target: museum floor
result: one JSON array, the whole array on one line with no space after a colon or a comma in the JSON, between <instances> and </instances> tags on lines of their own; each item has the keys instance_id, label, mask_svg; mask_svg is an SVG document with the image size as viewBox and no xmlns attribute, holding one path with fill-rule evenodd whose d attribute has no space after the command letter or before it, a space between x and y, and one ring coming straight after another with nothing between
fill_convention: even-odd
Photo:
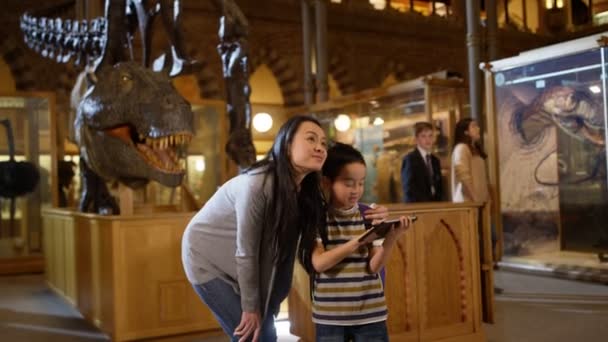
<instances>
[{"instance_id":1,"label":"museum floor","mask_svg":"<svg viewBox=\"0 0 608 342\"><path fill-rule=\"evenodd\" d=\"M505 291L496 297L496 310L497 324L485 326L489 342L511 341L516 342L605 341L608 331L608 286L504 271L498 271L496 275L496 284ZM3 341L11 342L16 341L39 342L37 341L70 342L108 340L106 336L81 318L79 314L59 297L55 295L45 286L42 275L0 276L0 335ZM225 336L184 336L167 338L154 341L175 342L197 341L204 342L228 341ZM295 337L288 335L288 322L279 322L277 326L281 336L279 341L298 341Z\"/></svg>"}]
</instances>

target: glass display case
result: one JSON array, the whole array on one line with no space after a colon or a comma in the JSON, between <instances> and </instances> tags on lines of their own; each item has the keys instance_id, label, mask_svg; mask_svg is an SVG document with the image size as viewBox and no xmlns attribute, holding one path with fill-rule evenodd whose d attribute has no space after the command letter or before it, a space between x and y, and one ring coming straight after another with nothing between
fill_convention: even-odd
<instances>
[{"instance_id":1,"label":"glass display case","mask_svg":"<svg viewBox=\"0 0 608 342\"><path fill-rule=\"evenodd\" d=\"M487 72L486 90L493 93L495 104L489 114L495 122L497 151L495 171L500 187L500 212L503 234L504 254L508 256L524 256L561 250L604 253L608 251L608 205L606 143L606 39L597 35L524 53L516 57L493 62Z\"/></svg>"},{"instance_id":2,"label":"glass display case","mask_svg":"<svg viewBox=\"0 0 608 342\"><path fill-rule=\"evenodd\" d=\"M42 93L17 93L8 95L0 95L0 120L8 119L12 128L16 162L28 162L40 173L39 181L34 191L16 198L16 210L14 222L10 222L10 198L0 198L0 258L12 258L40 252L41 248L41 209L46 206L51 206L56 200L53 196L54 177L52 175L56 163L51 156L51 143L54 139L54 132L49 128L52 127L54 99L53 95ZM3 126L0 126L0 162L6 162L10 159L8 137ZM20 178L18 181L28 181Z\"/></svg>"},{"instance_id":3,"label":"glass display case","mask_svg":"<svg viewBox=\"0 0 608 342\"><path fill-rule=\"evenodd\" d=\"M448 72L439 72L434 74L386 87L368 90L355 94L333 99L328 102L296 109L291 114L312 114L320 120L329 138L336 141L351 144L361 151L367 163L367 174L363 202L394 203L403 201L400 171L403 157L415 147L414 124L420 121L432 122L436 129L435 154L440 158L444 183L449 180L451 138L456 121L467 115L468 109L466 88L460 78L448 78Z\"/></svg>"}]
</instances>

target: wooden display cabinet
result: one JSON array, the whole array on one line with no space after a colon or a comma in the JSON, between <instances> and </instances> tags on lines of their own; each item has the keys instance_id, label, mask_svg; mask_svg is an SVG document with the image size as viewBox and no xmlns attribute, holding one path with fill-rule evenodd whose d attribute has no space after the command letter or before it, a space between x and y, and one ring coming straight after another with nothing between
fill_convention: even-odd
<instances>
[{"instance_id":1,"label":"wooden display cabinet","mask_svg":"<svg viewBox=\"0 0 608 342\"><path fill-rule=\"evenodd\" d=\"M389 204L390 216L417 214L418 220L398 242L386 266L385 293L389 313L387 323L391 341L423 341L464 342L485 341L485 334L482 328L482 297L487 295L482 287L480 277L485 277L488 285L492 288L491 259L484 258L480 259L478 225L478 215L483 212L477 204L430 204ZM311 301L308 276L301 266L297 266L289 299L291 332L306 341L314 341L314 326L312 322ZM489 243L489 234L483 233L485 244ZM481 273L480 269L490 268L490 272Z\"/></svg>"}]
</instances>

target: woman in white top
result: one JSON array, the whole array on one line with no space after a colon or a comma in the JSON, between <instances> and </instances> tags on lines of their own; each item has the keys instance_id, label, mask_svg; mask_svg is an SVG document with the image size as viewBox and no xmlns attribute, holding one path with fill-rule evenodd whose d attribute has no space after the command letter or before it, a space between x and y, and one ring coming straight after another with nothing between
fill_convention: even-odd
<instances>
[{"instance_id":1,"label":"woman in white top","mask_svg":"<svg viewBox=\"0 0 608 342\"><path fill-rule=\"evenodd\" d=\"M489 201L489 187L486 169L485 160L487 156L483 150L480 143L480 128L477 122L470 118L466 118L459 121L456 125L454 139L454 146L452 156L451 174L452 192L452 202L462 202L469 201L483 203Z\"/></svg>"}]
</instances>

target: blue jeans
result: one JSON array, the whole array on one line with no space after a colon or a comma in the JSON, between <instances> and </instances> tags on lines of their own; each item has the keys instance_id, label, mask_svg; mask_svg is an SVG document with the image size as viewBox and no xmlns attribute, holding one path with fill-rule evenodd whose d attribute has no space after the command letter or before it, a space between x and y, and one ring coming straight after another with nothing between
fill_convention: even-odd
<instances>
[{"instance_id":1,"label":"blue jeans","mask_svg":"<svg viewBox=\"0 0 608 342\"><path fill-rule=\"evenodd\" d=\"M349 326L330 325L320 324L315 324L316 332L316 342L343 342L347 341L360 342L387 342L389 341L386 321L373 323Z\"/></svg>"},{"instance_id":2,"label":"blue jeans","mask_svg":"<svg viewBox=\"0 0 608 342\"><path fill-rule=\"evenodd\" d=\"M232 341L238 341L239 337L234 335L234 331L240 322L242 313L240 297L229 284L219 278L216 278L206 283L193 286L196 292L208 307L218 321L225 333L230 337ZM274 324L274 318L271 312L267 316L262 323L259 338L259 342L273 342L277 341L277 336Z\"/></svg>"}]
</instances>

